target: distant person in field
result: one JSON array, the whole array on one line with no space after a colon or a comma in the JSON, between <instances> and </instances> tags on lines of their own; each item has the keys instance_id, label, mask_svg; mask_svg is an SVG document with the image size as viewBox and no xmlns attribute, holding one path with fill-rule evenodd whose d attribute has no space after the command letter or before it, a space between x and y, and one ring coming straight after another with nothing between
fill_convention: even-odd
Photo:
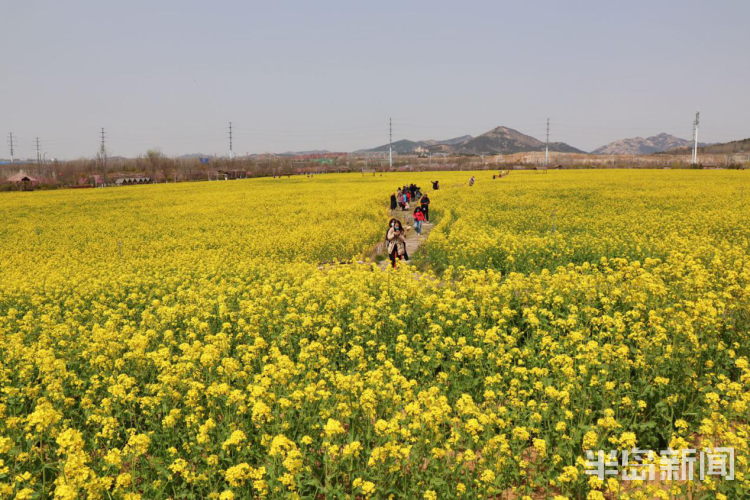
<instances>
[{"instance_id":1,"label":"distant person in field","mask_svg":"<svg viewBox=\"0 0 750 500\"><path fill-rule=\"evenodd\" d=\"M428 195L426 194L425 194L421 197L420 202L420 206L426 222L429 222L429 210L430 200Z\"/></svg>"},{"instance_id":2,"label":"distant person in field","mask_svg":"<svg viewBox=\"0 0 750 500\"><path fill-rule=\"evenodd\" d=\"M387 249L392 267L396 268L396 261L405 259L406 253L406 246L405 233L401 223L398 219L392 218L389 223L389 228L386 235L387 245Z\"/></svg>"},{"instance_id":3,"label":"distant person in field","mask_svg":"<svg viewBox=\"0 0 750 500\"><path fill-rule=\"evenodd\" d=\"M469 184L470 187L474 185L475 181L475 177L473 175L470 179Z\"/></svg>"},{"instance_id":4,"label":"distant person in field","mask_svg":"<svg viewBox=\"0 0 750 500\"><path fill-rule=\"evenodd\" d=\"M390 197L390 210L392 211L396 210L397 206L397 196L394 192Z\"/></svg>"},{"instance_id":5,"label":"distant person in field","mask_svg":"<svg viewBox=\"0 0 750 500\"><path fill-rule=\"evenodd\" d=\"M439 181L431 181L433 189L434 190L439 190Z\"/></svg>"},{"instance_id":6,"label":"distant person in field","mask_svg":"<svg viewBox=\"0 0 750 500\"><path fill-rule=\"evenodd\" d=\"M413 212L414 222L414 227L417 234L420 235L422 234L421 229L422 225L425 221L425 216L421 206L417 206Z\"/></svg>"}]
</instances>

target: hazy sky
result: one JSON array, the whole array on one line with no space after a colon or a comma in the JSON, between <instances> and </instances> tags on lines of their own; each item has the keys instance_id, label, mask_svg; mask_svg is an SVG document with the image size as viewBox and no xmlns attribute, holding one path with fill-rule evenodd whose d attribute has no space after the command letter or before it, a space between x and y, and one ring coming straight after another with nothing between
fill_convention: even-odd
<instances>
[{"instance_id":1,"label":"hazy sky","mask_svg":"<svg viewBox=\"0 0 750 500\"><path fill-rule=\"evenodd\" d=\"M615 139L666 132L690 139L695 108L701 111L700 140L723 141L750 137L750 3L746 1L482 1L260 1L68 1L0 0L0 133L14 132L18 139L17 157L35 156L31 143L37 135L48 157L70 158L97 153L100 126L106 128L109 152L132 157L156 146L167 154L228 152L228 121L235 123L235 153L320 149L346 151L388 142L388 117L393 117L395 139L443 139L466 134L477 135L502 124L544 140L545 118L551 118L551 138L589 151ZM0 149L0 157L8 157L7 146Z\"/></svg>"}]
</instances>

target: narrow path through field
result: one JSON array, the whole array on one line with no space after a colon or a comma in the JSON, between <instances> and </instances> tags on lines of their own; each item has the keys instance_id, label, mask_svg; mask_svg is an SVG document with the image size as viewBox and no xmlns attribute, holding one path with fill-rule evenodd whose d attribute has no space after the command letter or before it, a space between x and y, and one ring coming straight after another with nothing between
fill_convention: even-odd
<instances>
[{"instance_id":1,"label":"narrow path through field","mask_svg":"<svg viewBox=\"0 0 750 500\"><path fill-rule=\"evenodd\" d=\"M395 210L390 212L390 216L401 219L406 229L406 251L410 258L413 258L421 244L427 240L429 234L434 226L433 222L424 222L421 229L422 234L418 235L414 229L414 222L412 213L408 211ZM387 257L378 264L381 269L385 269L390 265L390 261ZM388 251L383 249L384 254ZM403 219L406 214L406 220Z\"/></svg>"},{"instance_id":2,"label":"narrow path through field","mask_svg":"<svg viewBox=\"0 0 750 500\"><path fill-rule=\"evenodd\" d=\"M423 223L421 229L421 235L416 233L414 226L414 219L412 210L387 210L388 218L396 218L400 220L406 232L406 251L411 262L421 245L426 242L429 235L435 225L434 218L432 221ZM342 262L336 261L330 262L319 262L318 269L325 269L331 266L355 262L361 264L369 261L377 264L379 268L384 270L390 267L390 260L387 254L387 245L384 238L382 240L363 252L360 259Z\"/></svg>"}]
</instances>

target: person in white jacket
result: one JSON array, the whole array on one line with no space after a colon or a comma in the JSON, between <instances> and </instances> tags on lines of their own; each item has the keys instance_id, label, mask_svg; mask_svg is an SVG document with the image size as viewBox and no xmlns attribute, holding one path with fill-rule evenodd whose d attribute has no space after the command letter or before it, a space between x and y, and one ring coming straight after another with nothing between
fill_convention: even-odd
<instances>
[{"instance_id":1,"label":"person in white jacket","mask_svg":"<svg viewBox=\"0 0 750 500\"><path fill-rule=\"evenodd\" d=\"M406 254L406 247L405 232L402 224L399 220L394 218L389 223L389 228L386 237L388 254L391 261L392 267L396 268L396 260L403 260Z\"/></svg>"}]
</instances>

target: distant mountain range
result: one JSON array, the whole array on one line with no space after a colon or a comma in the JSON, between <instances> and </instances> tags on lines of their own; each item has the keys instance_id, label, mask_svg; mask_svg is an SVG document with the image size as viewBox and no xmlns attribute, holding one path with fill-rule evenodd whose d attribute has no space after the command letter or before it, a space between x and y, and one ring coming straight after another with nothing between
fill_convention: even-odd
<instances>
[{"instance_id":1,"label":"distant mountain range","mask_svg":"<svg viewBox=\"0 0 750 500\"><path fill-rule=\"evenodd\" d=\"M491 130L464 143L455 146L456 152L460 153L475 154L509 154L521 152L545 151L545 143L531 136L523 134L513 129L504 126L500 126ZM549 144L549 150L555 152L582 153L585 152L562 142L553 142Z\"/></svg>"},{"instance_id":2,"label":"distant mountain range","mask_svg":"<svg viewBox=\"0 0 750 500\"><path fill-rule=\"evenodd\" d=\"M441 152L457 154L508 154L531 151L544 151L545 143L533 137L526 135L508 127L500 126L476 137L468 135L441 141L428 140L422 141L401 140L393 143L393 152L400 154L408 154L419 148L426 149L431 152ZM583 151L561 142L549 143L549 150L558 152L584 153ZM389 150L390 145L386 144L375 148L356 151L356 153L371 152L385 152Z\"/></svg>"},{"instance_id":3,"label":"distant mountain range","mask_svg":"<svg viewBox=\"0 0 750 500\"><path fill-rule=\"evenodd\" d=\"M645 138L639 137L618 140L596 149L591 153L605 155L610 154L619 155L623 154L638 155L643 155L663 152L679 148L692 147L692 141L679 138L669 134L663 133L657 135ZM704 146L707 144L699 142L699 146Z\"/></svg>"},{"instance_id":4,"label":"distant mountain range","mask_svg":"<svg viewBox=\"0 0 750 500\"><path fill-rule=\"evenodd\" d=\"M330 153L330 151L326 150L311 150L309 151L288 151L283 153L279 153L278 156L290 156L311 155L320 155Z\"/></svg>"},{"instance_id":5,"label":"distant mountain range","mask_svg":"<svg viewBox=\"0 0 750 500\"><path fill-rule=\"evenodd\" d=\"M406 154L414 152L418 148L429 149L431 148L440 149L440 146L445 146L449 148L455 146L462 144L472 139L470 135L463 136L441 141L431 140L416 141L406 140L402 140L392 143L393 152L399 154ZM385 144L374 148L355 151L355 153L374 152L389 152L389 144Z\"/></svg>"},{"instance_id":6,"label":"distant mountain range","mask_svg":"<svg viewBox=\"0 0 750 500\"><path fill-rule=\"evenodd\" d=\"M392 143L394 154L411 154L420 149L433 153L480 155L485 154L510 154L524 152L542 152L545 148L545 143L535 138L508 127L500 126L478 136L465 135L445 140L428 140L416 141L404 139ZM665 132L651 137L637 137L618 140L596 149L590 153L601 155L646 155L665 152L673 154L689 154L692 147L692 141L676 137ZM730 153L750 151L750 138L723 144L703 143L699 142L700 152L705 153ZM553 142L548 144L551 152L575 153L584 154L586 152L562 142ZM287 151L277 155L287 157L302 155L322 155L331 153L327 150L312 150L308 151ZM389 145L385 144L374 148L357 150L353 153L381 152L388 153ZM216 158L216 156L198 153L177 156L182 159Z\"/></svg>"},{"instance_id":7,"label":"distant mountain range","mask_svg":"<svg viewBox=\"0 0 750 500\"><path fill-rule=\"evenodd\" d=\"M184 154L177 157L179 159L191 159L210 158L214 158L214 156L212 155L208 155L200 153L193 153L191 154Z\"/></svg>"},{"instance_id":8,"label":"distant mountain range","mask_svg":"<svg viewBox=\"0 0 750 500\"><path fill-rule=\"evenodd\" d=\"M460 145L466 143L474 138L470 135L465 135L451 139L440 141L427 141L429 142L433 142L435 143L430 145L434 146L440 145L453 146Z\"/></svg>"},{"instance_id":9,"label":"distant mountain range","mask_svg":"<svg viewBox=\"0 0 750 500\"><path fill-rule=\"evenodd\" d=\"M725 154L746 153L750 153L750 137L742 140L732 141L724 143L713 143L699 147L699 154ZM691 151L691 146L676 149L668 152L675 154L689 154ZM703 143L699 142L699 146Z\"/></svg>"}]
</instances>

